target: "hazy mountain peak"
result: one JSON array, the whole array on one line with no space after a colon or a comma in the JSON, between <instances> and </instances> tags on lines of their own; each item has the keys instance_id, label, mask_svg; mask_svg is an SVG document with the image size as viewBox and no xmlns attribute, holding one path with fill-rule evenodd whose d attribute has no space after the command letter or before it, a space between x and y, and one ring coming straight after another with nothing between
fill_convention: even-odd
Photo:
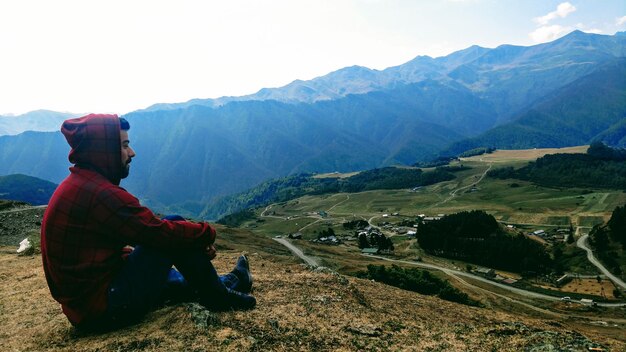
<instances>
[{"instance_id":1,"label":"hazy mountain peak","mask_svg":"<svg viewBox=\"0 0 626 352\"><path fill-rule=\"evenodd\" d=\"M400 85L414 83L429 79L445 82L455 81L476 92L482 92L490 85L506 86L508 80L515 70L515 75L535 74L565 65L581 65L581 73L590 72L584 65L591 65L613 57L626 56L626 46L622 44L624 33L614 36L591 34L576 30L552 42L527 47L505 44L492 49L474 45L442 57L434 58L424 55L420 55L405 63L382 70L376 70L356 65L345 67L307 81L297 79L282 87L261 89L255 94L237 97L224 97L216 99L197 99L180 104L154 105L146 110L182 108L193 105L220 106L233 101L260 100L275 100L288 103L311 103L323 100L333 100L352 94L361 94L379 90L391 89ZM520 91L517 87L505 94L539 96L556 86L570 82L575 77L567 77L563 83L558 80L543 83L540 90Z\"/></svg>"},{"instance_id":2,"label":"hazy mountain peak","mask_svg":"<svg viewBox=\"0 0 626 352\"><path fill-rule=\"evenodd\" d=\"M59 131L62 122L66 119L79 116L79 114L53 111L41 109L32 111L19 115L0 116L0 136L5 135L15 135L27 131Z\"/></svg>"}]
</instances>

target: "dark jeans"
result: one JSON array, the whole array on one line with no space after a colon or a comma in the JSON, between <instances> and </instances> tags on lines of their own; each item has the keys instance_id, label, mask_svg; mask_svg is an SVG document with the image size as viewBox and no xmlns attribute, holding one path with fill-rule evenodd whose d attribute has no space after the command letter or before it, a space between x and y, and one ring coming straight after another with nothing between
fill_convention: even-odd
<instances>
[{"instance_id":1,"label":"dark jeans","mask_svg":"<svg viewBox=\"0 0 626 352\"><path fill-rule=\"evenodd\" d=\"M176 254L166 254L158 250L138 245L128 257L124 267L111 283L108 293L108 306L106 315L114 321L119 321L123 322L140 317L155 307L169 299L180 300L190 299L197 300L210 308L218 309L226 295L226 287L234 288L238 282L238 278L231 273L219 277L207 255L203 250ZM171 267L176 266L180 273Z\"/></svg>"},{"instance_id":2,"label":"dark jeans","mask_svg":"<svg viewBox=\"0 0 626 352\"><path fill-rule=\"evenodd\" d=\"M197 301L210 309L218 310L225 305L226 293L226 288L235 289L240 280L232 272L219 277L207 254L204 250L198 250L179 252L165 251L143 246L137 246L127 257L124 267L111 283L108 290L107 310L101 319L84 326L88 330L98 330L115 328L135 322L152 309L169 300L179 301L184 300L192 300ZM178 270L172 269L173 264Z\"/></svg>"}]
</instances>

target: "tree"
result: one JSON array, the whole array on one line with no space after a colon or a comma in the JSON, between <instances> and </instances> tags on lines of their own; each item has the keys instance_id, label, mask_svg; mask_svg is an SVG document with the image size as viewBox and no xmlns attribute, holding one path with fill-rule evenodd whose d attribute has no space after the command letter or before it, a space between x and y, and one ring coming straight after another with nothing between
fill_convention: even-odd
<instances>
[{"instance_id":1,"label":"tree","mask_svg":"<svg viewBox=\"0 0 626 352\"><path fill-rule=\"evenodd\" d=\"M370 246L370 245L367 239L367 235L365 233L361 233L358 237L359 248L363 249L364 248L369 248Z\"/></svg>"},{"instance_id":2,"label":"tree","mask_svg":"<svg viewBox=\"0 0 626 352\"><path fill-rule=\"evenodd\" d=\"M611 238L613 241L621 243L624 246L626 246L626 205L622 207L616 207L613 212L608 224L611 230Z\"/></svg>"},{"instance_id":3,"label":"tree","mask_svg":"<svg viewBox=\"0 0 626 352\"><path fill-rule=\"evenodd\" d=\"M605 251L608 247L608 235L605 227L594 227L590 236L591 240L590 243L596 250L601 251Z\"/></svg>"}]
</instances>

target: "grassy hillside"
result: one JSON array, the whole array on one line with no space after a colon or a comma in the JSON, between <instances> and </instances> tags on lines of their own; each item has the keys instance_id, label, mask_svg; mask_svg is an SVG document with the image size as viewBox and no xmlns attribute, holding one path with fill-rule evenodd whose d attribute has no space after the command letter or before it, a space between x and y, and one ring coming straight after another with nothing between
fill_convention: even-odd
<instances>
[{"instance_id":1,"label":"grassy hillside","mask_svg":"<svg viewBox=\"0 0 626 352\"><path fill-rule=\"evenodd\" d=\"M491 154L477 156L454 162L450 166L463 166L455 175L455 179L415 189L377 190L354 193L340 193L320 195L307 195L299 198L281 202L247 213L238 219L241 227L250 229L256 233L267 236L285 235L300 232L305 240L317 238L317 233L331 227L340 237L353 235L353 231L344 229L343 224L349 221L365 220L379 227L388 222L393 227L413 222L420 213L429 216L458 213L462 211L481 210L493 216L502 226L511 224L510 234L526 234L537 230L552 231L573 228L576 236L588 232L593 225L607 222L614 208L626 204L626 194L621 189L562 187L546 187L519 180L502 180L485 177L487 171L496 167L509 166L518 168L537 158L550 153L579 152L588 148L583 146L569 149L510 151L500 150ZM356 242L347 242L337 247L314 245L302 240L299 244L308 253L321 259L325 264L343 272L355 272L360 270L360 252ZM571 243L563 243L556 253L552 243L533 237L545 247L545 251L554 261L556 266L550 270L572 272L588 275L596 275L597 271L586 259L584 252ZM430 256L413 239L397 234L390 228L382 231L394 241L396 258L411 259L422 257L429 261L442 262L441 258ZM454 262L463 262L455 258ZM463 267L467 264L456 264Z\"/></svg>"},{"instance_id":2,"label":"grassy hillside","mask_svg":"<svg viewBox=\"0 0 626 352\"><path fill-rule=\"evenodd\" d=\"M608 147L600 142L591 144L586 154L560 154L546 155L527 165L517 169L513 167L500 168L489 171L488 176L501 179L519 179L550 187L591 187L611 189L626 189L626 149Z\"/></svg>"},{"instance_id":3,"label":"grassy hillside","mask_svg":"<svg viewBox=\"0 0 626 352\"><path fill-rule=\"evenodd\" d=\"M344 192L353 193L378 189L392 190L399 189L410 189L453 179L455 178L454 174L444 167L426 171L415 168L406 168L388 167L386 168L367 170L344 177L338 174L331 178L328 174L319 177L311 174L302 174L270 180L239 194L228 196L206 205L200 214L201 218L213 219L238 212L248 208L255 208L277 202L285 202L306 195L318 195Z\"/></svg>"},{"instance_id":4,"label":"grassy hillside","mask_svg":"<svg viewBox=\"0 0 626 352\"><path fill-rule=\"evenodd\" d=\"M470 307L396 288L380 283L336 274L326 271L312 271L290 259L287 252L272 241L261 238L251 238L245 233L220 231L222 235L218 257L214 262L219 272L228 270L241 250L249 250L255 283L254 293L258 301L257 309L247 312L211 313L196 305L184 304L163 307L148 315L140 323L121 330L102 334L79 334L68 323L56 302L52 300L47 288L39 257L17 257L12 248L0 247L0 275L5 278L0 290L3 348L12 351L202 351L206 350L237 351L403 350L526 350L551 348L581 350L595 345L617 351L626 348L621 328L593 326L594 317L569 318L559 315L547 315L512 307L510 302L494 297L487 308ZM478 290L470 295L476 297ZM582 311L573 314L587 314Z\"/></svg>"},{"instance_id":5,"label":"grassy hillside","mask_svg":"<svg viewBox=\"0 0 626 352\"><path fill-rule=\"evenodd\" d=\"M0 198L3 199L25 202L35 205L47 204L57 186L57 185L51 182L34 177L20 174L13 175L0 176Z\"/></svg>"},{"instance_id":6,"label":"grassy hillside","mask_svg":"<svg viewBox=\"0 0 626 352\"><path fill-rule=\"evenodd\" d=\"M463 163L471 168L459 172L455 180L424 187L414 192L405 190L380 190L346 194L309 195L271 206L261 215L264 209L259 209L243 228L235 229L218 226L218 256L214 263L220 273L229 270L240 252L245 251L250 255L258 307L250 312L210 313L197 306L186 304L163 307L150 314L140 323L121 330L103 334L79 334L69 324L49 294L39 255L20 257L15 254L16 243L0 241L0 303L0 334L5 349L13 351L115 351L228 350L246 351L267 350L287 351L296 350L468 350L585 350L593 346L616 351L626 348L623 332L626 322L623 311L588 307L562 302L540 302L496 290L470 279L452 279L437 270L428 275L444 279L471 299L478 301L484 307L472 307L392 287L381 283L338 274L327 269L312 270L300 264L287 249L268 237L300 230L308 237L316 230L333 227L341 234L344 220L365 218L374 222L389 221L397 223L422 212L433 214L454 209L463 204L501 209L499 217L517 214L513 200L551 205L543 209L530 208L520 213L556 223L578 218L578 210L587 209L585 217L604 217L615 202L626 201L624 193L605 191L586 194L589 198L569 211L562 206L570 201L561 199L566 192L523 183L513 188L499 180L482 179L477 185L481 191L465 193L459 190L451 199L449 193L472 184L490 167L488 163L474 161ZM361 256L358 247L347 243L337 246L314 244L304 240L295 243L308 255L315 256L320 262L341 272L352 273L367 269L367 264L384 265L394 271L387 261ZM453 267L466 267L464 262L447 263L439 258L423 256L405 236L393 236L397 258L414 259L418 254L423 260ZM0 214L0 223L27 224L33 226L42 209ZM495 196L481 202L465 197L474 197L486 188ZM588 298L587 286L575 281L567 290L576 290ZM15 233L16 226L4 232L0 231L0 240ZM384 212L399 211L400 215L383 217ZM530 197L524 192L507 194L520 189L530 191ZM318 214L321 209L326 212L325 218ZM405 269L413 266L400 264ZM590 279L589 286L597 281Z\"/></svg>"},{"instance_id":7,"label":"grassy hillside","mask_svg":"<svg viewBox=\"0 0 626 352\"><path fill-rule=\"evenodd\" d=\"M523 149L535 147L562 147L589 143L593 140L601 138L612 143L622 143L618 132L624 129L620 124L626 115L626 59L620 58L600 67L594 72L573 82L556 92L547 95L541 100L526 107L526 111L517 116L513 121L494 128L477 137L454 143L443 155L456 155L466 150L481 147L493 147L505 149Z\"/></svg>"}]
</instances>

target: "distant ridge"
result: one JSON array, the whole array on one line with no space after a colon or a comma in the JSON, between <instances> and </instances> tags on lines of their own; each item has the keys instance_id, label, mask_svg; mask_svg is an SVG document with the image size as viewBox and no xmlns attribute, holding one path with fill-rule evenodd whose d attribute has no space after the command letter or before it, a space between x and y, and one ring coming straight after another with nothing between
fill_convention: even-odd
<instances>
[{"instance_id":1,"label":"distant ridge","mask_svg":"<svg viewBox=\"0 0 626 352\"><path fill-rule=\"evenodd\" d=\"M559 90L545 97L511 122L494 128L477 137L454 143L447 151L441 153L447 155L455 155L461 152L478 147L495 147L501 149L554 148L586 144L599 139L612 146L626 147L626 58L616 58L601 66L591 73L570 83Z\"/></svg>"},{"instance_id":2,"label":"distant ridge","mask_svg":"<svg viewBox=\"0 0 626 352\"><path fill-rule=\"evenodd\" d=\"M434 158L447 150L462 152L492 142L484 136L493 136L499 148L549 147L587 144L596 139L623 141L624 71L626 35L609 36L574 32L553 42L527 47L504 45L491 49L474 46L441 58L418 57L404 64L379 71L357 66L345 68L310 81L295 81L287 90L275 89L262 92L271 100L233 98L229 101L199 100L189 104L171 104L165 109L143 110L124 115L131 123L131 134L138 156L124 185L145 204L164 211L196 215L208 204L221 197L240 192L270 179L305 172L346 172L398 165L409 165ZM68 173L67 144L60 133L26 132L16 136L0 136L0 175L20 173L60 182Z\"/></svg>"},{"instance_id":3,"label":"distant ridge","mask_svg":"<svg viewBox=\"0 0 626 352\"><path fill-rule=\"evenodd\" d=\"M13 174L15 175L0 176L0 199L26 202L35 205L42 205L47 204L54 191L58 185L38 178L20 174Z\"/></svg>"},{"instance_id":4,"label":"distant ridge","mask_svg":"<svg viewBox=\"0 0 626 352\"><path fill-rule=\"evenodd\" d=\"M500 114L505 115L500 120L505 120L528 104L529 100L537 99L546 93L591 71L595 65L612 57L626 57L626 32L620 32L612 36L585 33L577 30L552 42L525 47L504 44L492 49L485 48L475 45L442 57L419 56L406 63L379 71L360 66L346 67L308 81L296 80L281 88L264 88L254 94L237 97L223 97L215 99L194 99L184 103L155 104L144 110L180 109L195 105L215 107L234 101L259 100L275 100L287 103L310 103L318 101L339 99L350 94L361 94L373 91L390 89L399 85L420 82L426 80L435 80L444 83L453 81L465 86L480 96L496 100L496 108ZM523 82L509 79L518 76L527 76ZM568 71L566 75L561 74L566 67Z\"/></svg>"},{"instance_id":5,"label":"distant ridge","mask_svg":"<svg viewBox=\"0 0 626 352\"><path fill-rule=\"evenodd\" d=\"M36 110L21 115L13 116L0 116L0 136L5 135L16 135L28 131L56 131L60 130L61 123L66 119L79 116L78 114L52 111L48 110Z\"/></svg>"}]
</instances>

